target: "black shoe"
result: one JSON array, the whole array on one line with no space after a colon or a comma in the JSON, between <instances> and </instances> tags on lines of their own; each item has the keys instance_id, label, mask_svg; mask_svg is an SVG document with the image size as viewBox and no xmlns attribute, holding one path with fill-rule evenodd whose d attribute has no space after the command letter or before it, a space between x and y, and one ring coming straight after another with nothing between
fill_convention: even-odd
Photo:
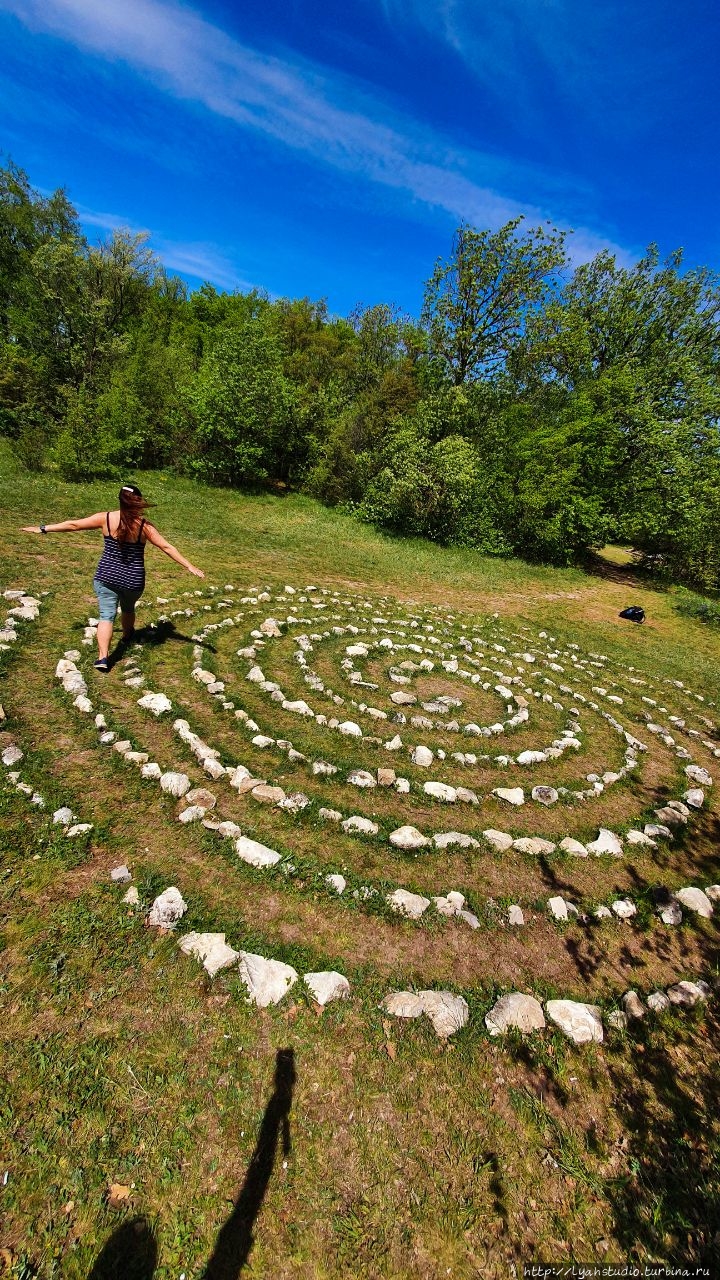
<instances>
[{"instance_id":1,"label":"black shoe","mask_svg":"<svg viewBox=\"0 0 720 1280\"><path fill-rule=\"evenodd\" d=\"M94 664L94 668L98 671L106 674L109 670L109 662L108 658L104 658L96 660Z\"/></svg>"}]
</instances>

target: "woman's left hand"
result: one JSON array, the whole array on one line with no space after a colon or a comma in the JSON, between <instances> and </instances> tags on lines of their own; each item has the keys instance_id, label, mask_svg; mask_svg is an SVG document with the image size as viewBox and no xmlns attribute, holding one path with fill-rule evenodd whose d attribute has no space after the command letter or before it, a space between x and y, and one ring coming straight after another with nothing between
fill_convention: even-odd
<instances>
[{"instance_id":1,"label":"woman's left hand","mask_svg":"<svg viewBox=\"0 0 720 1280\"><path fill-rule=\"evenodd\" d=\"M38 534L42 532L39 526L26 526L22 528L22 532L36 533Z\"/></svg>"}]
</instances>

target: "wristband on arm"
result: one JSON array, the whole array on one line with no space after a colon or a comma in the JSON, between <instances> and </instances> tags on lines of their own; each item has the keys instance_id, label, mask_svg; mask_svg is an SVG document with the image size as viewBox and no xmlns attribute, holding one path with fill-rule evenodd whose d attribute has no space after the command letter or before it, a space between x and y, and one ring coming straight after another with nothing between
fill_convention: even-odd
<instances>
[{"instance_id":1,"label":"wristband on arm","mask_svg":"<svg viewBox=\"0 0 720 1280\"><path fill-rule=\"evenodd\" d=\"M39 527L41 534L45 534L47 533L47 529L45 524L41 524Z\"/></svg>"}]
</instances>

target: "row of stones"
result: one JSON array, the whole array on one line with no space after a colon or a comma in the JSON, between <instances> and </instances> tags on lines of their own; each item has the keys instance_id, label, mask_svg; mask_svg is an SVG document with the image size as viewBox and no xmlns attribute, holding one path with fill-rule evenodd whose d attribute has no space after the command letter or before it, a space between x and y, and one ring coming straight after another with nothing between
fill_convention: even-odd
<instances>
[{"instance_id":1,"label":"row of stones","mask_svg":"<svg viewBox=\"0 0 720 1280\"><path fill-rule=\"evenodd\" d=\"M279 853L258 842L245 838L235 823L206 819L207 809L215 806L216 797L201 789L190 790L191 783L186 774L171 771L163 773L159 765L150 761L147 753L133 751L129 740L116 742L116 748L132 763L140 764L144 778L156 779L167 793L179 798L187 793L189 802L179 815L182 822L205 819L205 825L235 839L236 853L254 867L268 867L282 861ZM431 899L400 887L385 897L392 909L418 920L432 904L442 916L458 916L475 929L480 925L477 916L467 909L464 895L454 891ZM262 782L253 778L243 765L230 770L221 764L217 752L191 731L187 721L177 720L174 728L194 752L205 770L215 779L230 773L232 785L242 788L250 784L257 799L276 799ZM712 915L711 897L717 886L709 886L707 893L694 886L687 886L671 897L667 894L658 907L658 913L665 924L677 924L682 918L679 901L702 916ZM629 898L613 900L610 908L601 904L595 911L597 918L610 918L613 913L621 919L630 919L638 909ZM575 905L557 897L548 900L548 908L553 918L564 921L571 917L586 918ZM68 655L58 664L57 673L72 693L79 687L73 655ZM137 701L140 706L158 715L171 709L171 704L164 694L147 693ZM538 853L552 850L553 845L538 838L514 840L507 835L506 840L521 852ZM590 847L591 852L623 852L615 847L613 833L601 831L597 850ZM278 801L287 808L303 808L310 801L304 796L284 797ZM516 903L508 910L508 924L519 925L524 923L523 911ZM113 741L115 734L107 729L105 718L101 715L95 720L105 742ZM508 847L502 832L488 832L489 842L498 847ZM74 700L78 710L92 711L90 701L80 692ZM327 882L342 892L346 883L343 876L325 876ZM404 833L412 847L419 833L407 827ZM453 841L453 835L462 842L461 833L446 833L445 848ZM368 886L361 886L356 892L366 898L374 891ZM676 815L685 821L688 812Z\"/></svg>"},{"instance_id":2,"label":"row of stones","mask_svg":"<svg viewBox=\"0 0 720 1280\"><path fill-rule=\"evenodd\" d=\"M290 964L230 947L224 933L198 933L194 931L179 939L180 950L201 962L211 978L235 965L252 1004L263 1009L279 1003L299 980L299 974ZM600 1007L567 999L546 1000L544 1011L540 1001L528 993L512 992L500 998L484 1018L488 1033L494 1038L513 1029L525 1034L546 1028L546 1016L576 1045L605 1040ZM463 1028L469 1021L469 1006L464 997L448 990L390 992L379 1006L389 1014L407 1020L427 1015L438 1037L447 1038ZM628 991L622 998L623 1009L612 1010L606 1020L615 1030L625 1030L631 1020L643 1019L649 1009L658 1014L671 1006L691 1007L710 998L712 988L703 980L684 980L649 995L645 1007L635 991ZM335 970L305 973L304 982L314 999L322 1008L332 1001L350 998L350 985L346 977ZM178 889L173 885L155 899L146 917L148 926L174 931L188 908ZM131 887L123 901L134 907L140 905L137 890ZM124 882L131 878L126 866L113 871L113 879Z\"/></svg>"}]
</instances>

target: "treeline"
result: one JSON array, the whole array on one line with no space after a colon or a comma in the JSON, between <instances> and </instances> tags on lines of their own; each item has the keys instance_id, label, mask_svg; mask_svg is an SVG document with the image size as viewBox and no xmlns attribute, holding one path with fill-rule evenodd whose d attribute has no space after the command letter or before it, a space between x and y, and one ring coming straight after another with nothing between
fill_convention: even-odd
<instances>
[{"instance_id":1,"label":"treeline","mask_svg":"<svg viewBox=\"0 0 720 1280\"><path fill-rule=\"evenodd\" d=\"M608 252L570 271L565 236L551 228L529 229L517 220L492 233L462 225L426 285L422 313L415 321L386 304L359 309L347 318L332 317L323 301L270 299L261 292L221 294L208 284L193 292L166 272L143 237L119 230L95 247L83 237L76 212L62 190L46 197L31 188L27 175L11 163L0 171L0 429L28 469L54 468L68 480L167 466L213 483L246 487L290 485L331 504L344 504L381 528L447 543L563 564L612 539L632 544L664 571L706 589L720 586L720 289L709 269L683 270L680 251L662 264L653 246L635 266L621 267Z\"/></svg>"}]
</instances>

